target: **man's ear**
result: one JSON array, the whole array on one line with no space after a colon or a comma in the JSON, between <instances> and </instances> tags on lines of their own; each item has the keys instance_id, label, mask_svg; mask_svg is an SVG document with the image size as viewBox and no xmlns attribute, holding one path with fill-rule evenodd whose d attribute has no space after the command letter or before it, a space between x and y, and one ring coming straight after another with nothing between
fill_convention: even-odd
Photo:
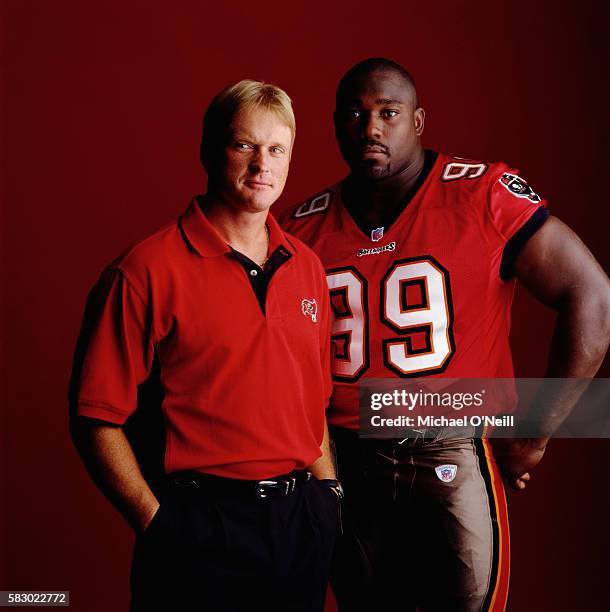
<instances>
[{"instance_id":1,"label":"man's ear","mask_svg":"<svg viewBox=\"0 0 610 612\"><path fill-rule=\"evenodd\" d=\"M291 161L295 143L296 137L296 133L292 135L291 143L289 153L289 161Z\"/></svg>"},{"instance_id":2,"label":"man's ear","mask_svg":"<svg viewBox=\"0 0 610 612\"><path fill-rule=\"evenodd\" d=\"M417 136L421 136L424 130L425 118L425 110L419 106L414 112L414 121L415 131Z\"/></svg>"},{"instance_id":3,"label":"man's ear","mask_svg":"<svg viewBox=\"0 0 610 612\"><path fill-rule=\"evenodd\" d=\"M335 139L338 140L338 114L337 110L333 110L333 123L334 127Z\"/></svg>"}]
</instances>

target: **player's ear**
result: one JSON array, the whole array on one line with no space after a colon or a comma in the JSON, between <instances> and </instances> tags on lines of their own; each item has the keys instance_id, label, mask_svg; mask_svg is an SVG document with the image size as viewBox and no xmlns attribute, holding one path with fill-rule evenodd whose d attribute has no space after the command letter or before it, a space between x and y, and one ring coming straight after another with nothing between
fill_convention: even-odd
<instances>
[{"instance_id":1,"label":"player's ear","mask_svg":"<svg viewBox=\"0 0 610 612\"><path fill-rule=\"evenodd\" d=\"M334 127L335 139L338 140L338 114L337 110L333 110L333 123Z\"/></svg>"},{"instance_id":2,"label":"player's ear","mask_svg":"<svg viewBox=\"0 0 610 612\"><path fill-rule=\"evenodd\" d=\"M414 121L415 131L417 136L421 136L424 130L425 118L425 112L423 108L419 107L414 111Z\"/></svg>"}]
</instances>

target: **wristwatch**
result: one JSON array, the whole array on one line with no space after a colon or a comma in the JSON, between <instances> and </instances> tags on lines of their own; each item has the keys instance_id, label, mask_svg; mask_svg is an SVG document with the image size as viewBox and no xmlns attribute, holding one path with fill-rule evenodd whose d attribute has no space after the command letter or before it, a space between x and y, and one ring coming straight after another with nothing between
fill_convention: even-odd
<instances>
[{"instance_id":1,"label":"wristwatch","mask_svg":"<svg viewBox=\"0 0 610 612\"><path fill-rule=\"evenodd\" d=\"M320 479L319 483L320 482L329 488L336 495L338 500L341 501L344 497L344 492L343 488L341 484L338 480L334 479Z\"/></svg>"}]
</instances>

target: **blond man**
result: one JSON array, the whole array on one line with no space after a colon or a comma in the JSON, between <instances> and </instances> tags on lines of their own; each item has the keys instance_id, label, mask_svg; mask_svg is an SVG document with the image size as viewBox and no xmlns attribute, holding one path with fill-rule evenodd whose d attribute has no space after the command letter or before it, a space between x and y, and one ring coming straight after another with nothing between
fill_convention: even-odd
<instances>
[{"instance_id":1,"label":"blond man","mask_svg":"<svg viewBox=\"0 0 610 612\"><path fill-rule=\"evenodd\" d=\"M282 231L268 210L284 189L295 136L295 121L289 97L278 87L246 79L219 93L204 115L201 160L208 175L207 193L193 198L184 215L133 246L105 269L89 298L77 349L70 393L73 439L94 480L137 533L131 576L132 610L248 610L261 605L268 610L322 610L337 514L337 485L329 454L325 413L331 389L329 369L329 298L323 271L317 257L302 243ZM163 477L157 487L145 479L122 426L136 409L138 387L157 370L163 393Z\"/></svg>"}]
</instances>

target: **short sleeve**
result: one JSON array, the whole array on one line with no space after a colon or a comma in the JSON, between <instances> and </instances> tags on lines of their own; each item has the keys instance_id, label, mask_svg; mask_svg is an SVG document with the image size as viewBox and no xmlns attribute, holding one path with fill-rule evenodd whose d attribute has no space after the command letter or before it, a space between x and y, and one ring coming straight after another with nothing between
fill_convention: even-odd
<instances>
[{"instance_id":1,"label":"short sleeve","mask_svg":"<svg viewBox=\"0 0 610 612\"><path fill-rule=\"evenodd\" d=\"M119 269L114 268L104 272L89 295L75 353L69 393L70 410L72 415L84 416L122 425L137 406L137 385L144 381L151 370L154 351L151 328L146 304Z\"/></svg>"},{"instance_id":2,"label":"short sleeve","mask_svg":"<svg viewBox=\"0 0 610 612\"><path fill-rule=\"evenodd\" d=\"M516 171L507 168L500 172L490 185L488 193L488 211L493 224L500 235L504 244L500 272L501 280L508 280L512 278L514 264L518 255L527 241L544 223L549 215L546 203Z\"/></svg>"}]
</instances>

